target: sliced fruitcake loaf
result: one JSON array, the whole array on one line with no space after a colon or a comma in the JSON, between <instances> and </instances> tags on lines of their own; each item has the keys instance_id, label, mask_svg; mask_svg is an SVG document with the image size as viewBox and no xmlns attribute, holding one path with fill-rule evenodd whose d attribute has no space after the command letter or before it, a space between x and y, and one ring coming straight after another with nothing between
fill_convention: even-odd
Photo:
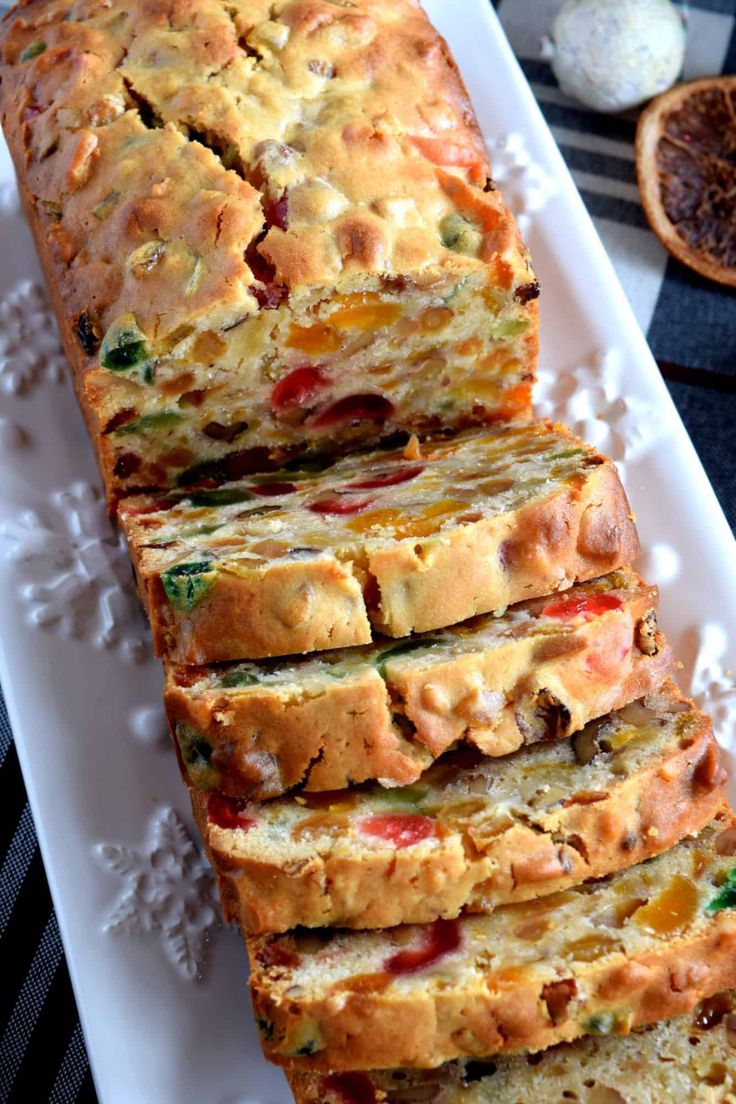
<instances>
[{"instance_id":1,"label":"sliced fruitcake loaf","mask_svg":"<svg viewBox=\"0 0 736 1104\"><path fill-rule=\"evenodd\" d=\"M709 718L681 697L672 683L657 693L592 723L570 740L538 745L498 760L483 758L474 750L447 754L413 785L390 790L374 785L325 794L296 794L260 805L222 796L193 793L194 811L217 875L226 915L251 933L285 931L297 925L376 928L456 916L462 908L486 913L501 905L545 895L641 861L667 849L684 836L701 831L725 801L725 778Z\"/></svg>"},{"instance_id":2,"label":"sliced fruitcake loaf","mask_svg":"<svg viewBox=\"0 0 736 1104\"><path fill-rule=\"evenodd\" d=\"M530 1055L498 1056L489 1060L463 1059L431 1071L397 1070L374 1072L348 1072L324 1075L286 1071L297 1104L566 1104L736 1104L736 989L707 998L689 1013L676 1019L636 1030L626 1037L589 1036Z\"/></svg>"},{"instance_id":3,"label":"sliced fruitcake loaf","mask_svg":"<svg viewBox=\"0 0 736 1104\"><path fill-rule=\"evenodd\" d=\"M528 416L536 361L538 286L512 216L491 179L485 147L456 65L416 0L278 0L190 0L83 4L65 0L27 0L6 16L0 47L0 105L5 130L83 406L112 501L134 489L192 484L205 474L232 479L309 448L341 448L410 427L419 431Z\"/></svg>"},{"instance_id":4,"label":"sliced fruitcake loaf","mask_svg":"<svg viewBox=\"0 0 736 1104\"><path fill-rule=\"evenodd\" d=\"M435 629L523 600L566 588L577 580L591 579L630 562L639 551L635 527L615 465L561 427L542 421L504 425L419 445L414 438L406 448L344 458L320 473L298 470L174 494L132 497L121 504L120 516L153 630L155 651L177 662L192 664L289 654L371 642L372 628L395 637Z\"/></svg>"},{"instance_id":5,"label":"sliced fruitcake loaf","mask_svg":"<svg viewBox=\"0 0 736 1104\"><path fill-rule=\"evenodd\" d=\"M273 797L298 784L312 791L336 789L377 777L385 786L411 783L438 756L460 740L492 756L507 754L524 744L569 736L588 721L655 690L675 666L672 652L656 624L657 591L626 568L555 596L535 599L432 634L277 661L197 668L166 664L165 703L185 780L194 787L257 800Z\"/></svg>"},{"instance_id":6,"label":"sliced fruitcake loaf","mask_svg":"<svg viewBox=\"0 0 736 1104\"><path fill-rule=\"evenodd\" d=\"M507 905L488 915L436 920L433 924L375 931L303 930L284 935L255 936L248 939L254 1007L266 1056L275 1062L316 1071L406 1067L431 1068L458 1057L483 1057L504 1051L537 1050L590 1033L626 1034L636 1026L685 1013L702 999L736 984L736 832L733 814L726 812L704 830L663 854L605 878L525 903Z\"/></svg>"}]
</instances>

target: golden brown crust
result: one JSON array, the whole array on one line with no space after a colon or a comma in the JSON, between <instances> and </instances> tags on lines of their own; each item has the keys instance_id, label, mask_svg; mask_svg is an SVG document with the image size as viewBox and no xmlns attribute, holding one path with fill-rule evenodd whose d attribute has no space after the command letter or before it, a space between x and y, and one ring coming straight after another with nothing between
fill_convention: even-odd
<instances>
[{"instance_id":1,"label":"golden brown crust","mask_svg":"<svg viewBox=\"0 0 736 1104\"><path fill-rule=\"evenodd\" d=\"M463 1054L478 1056L522 1050L541 1050L556 1043L573 1040L586 1033L582 1024L564 1016L554 1024L540 985L513 984L506 992L435 995L420 992L390 1002L369 993L349 994L344 1001L336 1000L340 1014L321 1024L326 1051L298 1060L300 1069L367 1069L400 1066L430 1068ZM711 994L736 984L736 920L723 914L708 929L684 944L676 940L633 962L602 960L584 969L585 985L601 1015L618 1011L623 997L626 1001L628 1013L622 1033L635 1027L684 1014ZM271 1023L277 1011L255 981L251 983L255 1012L258 1018ZM267 1057L278 1064L291 1064L265 1043Z\"/></svg>"},{"instance_id":2,"label":"golden brown crust","mask_svg":"<svg viewBox=\"0 0 736 1104\"><path fill-rule=\"evenodd\" d=\"M686 836L696 834L712 819L725 800L725 778L709 718L694 711L695 716L668 712L686 706L671 683L662 695L652 695L658 700L659 720L650 723L665 726L678 716L682 739L673 734L666 746L635 772L620 775L620 762L603 792L572 791L583 784L581 769L569 768L569 780L560 775L560 765L550 762L547 772L555 786L571 786L570 798L552 814L543 817L528 808L523 818L509 811L506 824L485 826L453 820L452 804L438 814L438 843L430 849L378 847L348 832L360 817L390 807L390 797L377 807L356 805L333 841L315 840L308 854L285 843L269 851L208 818L207 798L193 790L191 794L194 813L217 877L227 918L238 922L246 933L283 932L298 926L380 928L457 916L461 909L484 913L503 905L547 895L589 879L604 876L661 853ZM533 754L507 762L509 770L539 772L543 758ZM337 793L333 800L336 811L344 808ZM258 824L258 809L250 807L254 823ZM468 806L467 798L458 797L459 807ZM431 793L431 772L424 776Z\"/></svg>"},{"instance_id":3,"label":"golden brown crust","mask_svg":"<svg viewBox=\"0 0 736 1104\"><path fill-rule=\"evenodd\" d=\"M411 664L382 661L380 647L355 653L325 653L318 668L308 664L223 669L166 666L164 698L171 731L208 749L206 774L182 764L186 783L234 796L258 800L274 797L299 784L312 791L336 789L377 777L387 784L407 784L417 779L425 766L459 740L492 756L505 755L534 741L570 735L592 719L656 690L675 666L667 639L656 629L656 588L646 586L632 571L608 576L608 599L620 607L558 621L542 618L543 631L534 631L543 602L525 603L496 618L481 618L442 635L448 646L440 657L437 644L425 657L413 650ZM564 601L594 601L604 581L577 585L565 593ZM546 724L537 704L541 693L550 708L550 721ZM281 670L285 673L279 682L272 677Z\"/></svg>"},{"instance_id":4,"label":"golden brown crust","mask_svg":"<svg viewBox=\"0 0 736 1104\"><path fill-rule=\"evenodd\" d=\"M338 631L340 647L363 644L371 640L371 628L364 604L362 588L348 564L327 557L310 563L307 569L300 563L275 563L262 572L253 572L250 576L222 573L210 598L193 617L180 614L167 599L158 577L144 577L137 571L144 604L149 612L155 653L185 663L198 663L251 656L279 655L324 649L334 646Z\"/></svg>"},{"instance_id":5,"label":"golden brown crust","mask_svg":"<svg viewBox=\"0 0 736 1104\"><path fill-rule=\"evenodd\" d=\"M240 497L224 506L202 506L201 496L132 498L121 507L121 520L153 631L155 652L177 663L194 664L299 653L371 642L371 626L392 637L434 629L602 575L632 561L640 551L635 526L615 466L560 427L538 422L508 425L429 445L421 469L407 481L404 454L380 452L340 462L322 474L293 486L268 509L241 506L260 492L245 480L216 492ZM377 472L387 471L402 482L370 487L370 507L356 511L351 498L347 521L342 503L316 520L326 494L351 494ZM161 580L197 561L203 584L194 601L172 602ZM540 491L526 486L523 479L538 479L540 471L546 476ZM492 472L495 478L477 485L477 471Z\"/></svg>"},{"instance_id":6,"label":"golden brown crust","mask_svg":"<svg viewBox=\"0 0 736 1104\"><path fill-rule=\"evenodd\" d=\"M460 1060L434 1070L390 1070L367 1073L351 1072L331 1075L305 1074L291 1068L285 1071L297 1104L419 1104L426 1101L437 1104L556 1104L568 1100L584 1101L588 1104L664 1104L667 1100L693 1104L736 1104L736 1067L731 1060L736 1042L734 1035L736 992L732 991L710 997L684 1016L638 1030L625 1037L590 1036L536 1054L532 1062L526 1054L482 1060Z\"/></svg>"},{"instance_id":7,"label":"golden brown crust","mask_svg":"<svg viewBox=\"0 0 736 1104\"><path fill-rule=\"evenodd\" d=\"M404 427L429 428L441 419L457 428L497 418L528 416L537 344L537 286L513 219L490 184L486 152L465 89L445 44L413 0L354 0L350 7L313 0L241 0L226 6L218 0L73 5L71 0L30 0L7 14L0 38L3 124L87 420L112 501L129 490L174 484L201 463L255 471L316 441L346 447ZM273 404L274 383L306 365L322 374L320 402ZM145 364L109 364L99 340L116 332L132 322L145 346ZM321 414L367 394L373 403L367 414L330 423ZM330 316L356 304L363 317L333 326Z\"/></svg>"},{"instance_id":8,"label":"golden brown crust","mask_svg":"<svg viewBox=\"0 0 736 1104\"><path fill-rule=\"evenodd\" d=\"M561 576L568 580L588 580L637 559L640 548L630 509L614 465L607 459L580 478L578 485L525 507L517 514L468 525L428 551L405 541L393 548L380 550L370 557L369 570L379 589L380 604L372 620L376 628L390 636L403 636L461 621L478 614L557 589Z\"/></svg>"},{"instance_id":9,"label":"golden brown crust","mask_svg":"<svg viewBox=\"0 0 736 1104\"><path fill-rule=\"evenodd\" d=\"M626 911L639 933L618 947L615 939L607 946L605 930L624 931L627 921L601 913L584 943L588 951L575 950L577 902L570 912L572 898L590 911L592 900L576 889L525 905L505 907L489 918L437 922L457 926L439 959L456 954L455 965L428 966L428 973L393 979L391 973L375 973L376 949L353 955L354 966L338 967L347 941L371 939L372 933L334 935L310 949L307 936L252 937L246 941L251 961L251 990L265 1053L274 1062L306 1070L391 1068L400 1066L432 1068L459 1056L479 1057L522 1049L537 1050L593 1032L626 1033L634 1027L685 1013L704 998L736 983L736 913L727 906L714 910L712 883L703 883L701 862L727 870L730 859L720 858L705 843L705 836L654 860L655 867L633 869L617 875L591 899ZM520 942L533 937L516 931L513 952L501 932L524 917L525 926L544 917L548 929L551 910L565 919L565 931L553 939L570 941L570 952L514 963ZM397 942L388 931L370 945L395 959ZM614 887L620 883L642 896L618 895ZM408 929L409 946L416 946L416 929ZM340 976L354 967L366 971L357 976ZM670 908L683 909L673 924ZM298 963L313 956L314 964L307 968ZM716 830L734 822L728 814ZM542 938L534 955L545 955Z\"/></svg>"}]
</instances>

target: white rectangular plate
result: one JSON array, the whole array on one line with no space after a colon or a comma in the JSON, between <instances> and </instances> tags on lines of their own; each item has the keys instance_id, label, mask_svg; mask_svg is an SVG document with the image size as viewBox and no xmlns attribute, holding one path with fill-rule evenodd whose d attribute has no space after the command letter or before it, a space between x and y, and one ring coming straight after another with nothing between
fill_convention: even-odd
<instances>
[{"instance_id":1,"label":"white rectangular plate","mask_svg":"<svg viewBox=\"0 0 736 1104\"><path fill-rule=\"evenodd\" d=\"M188 801L166 740L160 701L161 678L133 592L126 557L105 519L92 454L62 363L29 234L21 220L9 158L3 146L0 159L0 389L2 395L0 517L0 672L68 960L101 1104L285 1104L290 1098L282 1075L262 1060L250 1013L245 955L234 931L213 928L201 939L212 917L210 877L186 835ZM723 746L736 746L736 694L730 666L736 631L733 539L637 325L549 132L486 0L426 0L430 16L449 41L489 141L495 174L521 221L543 288L539 410L558 417L621 463L646 550L640 570L662 588L662 622L683 660L682 684L713 710Z\"/></svg>"}]
</instances>

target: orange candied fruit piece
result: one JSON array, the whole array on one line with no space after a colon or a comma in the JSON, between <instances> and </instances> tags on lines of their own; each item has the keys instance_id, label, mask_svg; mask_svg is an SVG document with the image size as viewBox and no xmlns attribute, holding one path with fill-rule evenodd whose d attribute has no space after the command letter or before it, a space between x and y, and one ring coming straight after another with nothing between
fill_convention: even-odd
<instances>
[{"instance_id":1,"label":"orange candied fruit piece","mask_svg":"<svg viewBox=\"0 0 736 1104\"><path fill-rule=\"evenodd\" d=\"M343 297L341 306L328 316L329 324L340 329L356 329L364 331L376 330L389 325L398 320L403 310L399 303L382 301L377 293L366 292L356 293Z\"/></svg>"},{"instance_id":2,"label":"orange candied fruit piece","mask_svg":"<svg viewBox=\"0 0 736 1104\"><path fill-rule=\"evenodd\" d=\"M423 332L436 332L446 327L453 317L453 311L446 307L431 307L424 310L420 317L420 324Z\"/></svg>"},{"instance_id":3,"label":"orange candied fruit piece","mask_svg":"<svg viewBox=\"0 0 736 1104\"><path fill-rule=\"evenodd\" d=\"M332 330L326 325L320 322L306 327L293 325L290 327L285 346L307 353L316 355L335 352L339 349L341 342L340 335Z\"/></svg>"},{"instance_id":4,"label":"orange candied fruit piece","mask_svg":"<svg viewBox=\"0 0 736 1104\"><path fill-rule=\"evenodd\" d=\"M227 342L220 335L213 331L204 331L198 335L194 344L191 355L193 360L199 364L212 364L223 355L227 348Z\"/></svg>"},{"instance_id":5,"label":"orange candied fruit piece","mask_svg":"<svg viewBox=\"0 0 736 1104\"><path fill-rule=\"evenodd\" d=\"M639 927L654 935L669 936L683 929L695 919L698 909L698 893L694 884L688 879L678 874L673 877L668 887L636 911L634 919Z\"/></svg>"},{"instance_id":6,"label":"orange candied fruit piece","mask_svg":"<svg viewBox=\"0 0 736 1104\"><path fill-rule=\"evenodd\" d=\"M456 343L454 347L454 352L460 356L475 356L479 354L483 348L483 344L480 338L476 337L472 337Z\"/></svg>"},{"instance_id":7,"label":"orange candied fruit piece","mask_svg":"<svg viewBox=\"0 0 736 1104\"><path fill-rule=\"evenodd\" d=\"M478 369L483 372L488 372L499 373L503 375L508 375L521 369L521 363L506 347L502 346L486 354L480 361L478 365Z\"/></svg>"},{"instance_id":8,"label":"orange candied fruit piece","mask_svg":"<svg viewBox=\"0 0 736 1104\"><path fill-rule=\"evenodd\" d=\"M346 523L346 527L361 534L374 527L390 528L396 538L401 539L409 537L428 537L438 532L445 520L455 513L466 511L468 504L460 500L445 499L425 508L420 515L407 517L403 509L390 507L367 512Z\"/></svg>"},{"instance_id":9,"label":"orange candied fruit piece","mask_svg":"<svg viewBox=\"0 0 736 1104\"><path fill-rule=\"evenodd\" d=\"M488 975L485 980L486 987L490 990L507 990L516 988L529 979L529 967L523 964L499 968Z\"/></svg>"}]
</instances>

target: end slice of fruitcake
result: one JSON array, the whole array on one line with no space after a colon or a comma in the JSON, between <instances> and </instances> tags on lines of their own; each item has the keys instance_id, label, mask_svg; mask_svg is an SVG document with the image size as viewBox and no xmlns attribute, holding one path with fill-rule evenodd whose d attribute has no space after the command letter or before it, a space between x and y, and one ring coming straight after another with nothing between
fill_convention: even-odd
<instances>
[{"instance_id":1,"label":"end slice of fruitcake","mask_svg":"<svg viewBox=\"0 0 736 1104\"><path fill-rule=\"evenodd\" d=\"M406 428L424 431L529 416L537 347L537 283L513 218L493 182L486 149L459 74L447 47L415 0L352 0L348 3L180 0L171 19L163 19L161 3L131 5L118 0L75 7L70 0L31 0L7 15L0 38L0 111L78 390L112 502L136 489L194 484L204 472L231 479L307 449L354 446Z\"/></svg>"},{"instance_id":2,"label":"end slice of fruitcake","mask_svg":"<svg viewBox=\"0 0 736 1104\"><path fill-rule=\"evenodd\" d=\"M710 720L669 683L660 691L590 724L572 739L537 745L496 761L467 750L440 758L414 785L387 790L376 784L327 794L297 794L259 805L217 795L192 794L195 814L217 875L226 915L250 933L281 932L297 926L375 928L454 917L463 909L487 913L502 905L542 896L648 859L703 828L723 805L725 779Z\"/></svg>"},{"instance_id":3,"label":"end slice of fruitcake","mask_svg":"<svg viewBox=\"0 0 736 1104\"><path fill-rule=\"evenodd\" d=\"M626 1034L637 1026L684 1013L719 990L736 987L736 821L726 811L699 835L636 867L526 903L507 905L488 916L472 915L380 931L299 931L284 935L250 937L247 942L252 967L251 988L264 1051L274 1062L308 1070L351 1070L408 1067L432 1068L459 1057L477 1058L508 1051L541 1049L588 1034Z\"/></svg>"},{"instance_id":4,"label":"end slice of fruitcake","mask_svg":"<svg viewBox=\"0 0 736 1104\"><path fill-rule=\"evenodd\" d=\"M344 458L320 473L298 470L172 494L131 497L121 504L120 515L159 654L186 665L270 656L370 643L373 629L395 636L435 629L526 599L564 589L576 581L594 578L633 560L639 549L634 522L614 464L561 427L542 421L509 424L420 445L413 439L406 448Z\"/></svg>"},{"instance_id":5,"label":"end slice of fruitcake","mask_svg":"<svg viewBox=\"0 0 736 1104\"><path fill-rule=\"evenodd\" d=\"M313 791L337 789L376 777L386 786L414 782L430 762L460 740L491 756L505 755L522 745L569 736L590 720L656 690L674 667L674 656L656 621L657 591L626 568L588 583L578 583L561 595L527 601L497 615L487 614L451 628L405 639L275 661L200 668L166 664L165 702L185 781L196 788L259 800L279 795L298 783Z\"/></svg>"},{"instance_id":6,"label":"end slice of fruitcake","mask_svg":"<svg viewBox=\"0 0 736 1104\"><path fill-rule=\"evenodd\" d=\"M559 1104L566 1101L590 1104L736 1104L736 989L709 996L687 1015L636 1030L626 1037L589 1036L530 1055L498 1056L486 1059L463 1059L429 1071L402 1069L369 1073L353 1071L326 1075L301 1073L292 1068L286 1071L296 1104L532 1104Z\"/></svg>"}]
</instances>

